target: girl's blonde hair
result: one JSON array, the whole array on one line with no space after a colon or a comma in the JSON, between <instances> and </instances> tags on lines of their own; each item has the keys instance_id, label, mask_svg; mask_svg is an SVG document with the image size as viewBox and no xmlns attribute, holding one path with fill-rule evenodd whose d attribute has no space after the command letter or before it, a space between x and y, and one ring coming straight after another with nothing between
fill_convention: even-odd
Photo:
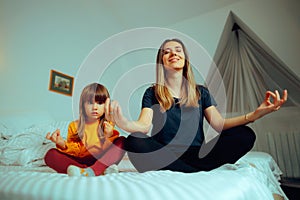
<instances>
[{"instance_id":1,"label":"girl's blonde hair","mask_svg":"<svg viewBox=\"0 0 300 200\"><path fill-rule=\"evenodd\" d=\"M192 69L191 64L190 66L189 56L185 46L181 40L177 39L168 39L163 42L158 51L156 61L156 75L155 94L158 101L161 107L164 111L170 109L174 102L174 100L171 94L168 89L165 85L166 79L166 70L164 67L163 62L164 48L165 44L172 41L177 42L182 46L185 57L185 62L183 70L182 97L178 103L187 107L199 107L198 101L200 97L200 92L197 87Z\"/></svg>"},{"instance_id":2,"label":"girl's blonde hair","mask_svg":"<svg viewBox=\"0 0 300 200\"><path fill-rule=\"evenodd\" d=\"M85 109L85 103L87 102L92 103L96 102L100 104L105 103L106 99L110 97L109 93L106 87L98 83L94 83L87 85L83 90L80 97L79 110L78 130L76 135L75 136L74 140L79 141L83 138L86 120L87 119L87 115ZM104 120L105 115L103 114L100 118L100 123L99 127L102 127ZM101 131L103 130L97 130L99 131L97 132Z\"/></svg>"}]
</instances>

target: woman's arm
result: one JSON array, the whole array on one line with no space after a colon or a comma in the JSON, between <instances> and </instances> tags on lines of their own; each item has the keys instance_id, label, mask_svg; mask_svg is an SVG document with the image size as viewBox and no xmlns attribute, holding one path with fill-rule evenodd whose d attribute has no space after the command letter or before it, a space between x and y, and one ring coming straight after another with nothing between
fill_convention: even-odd
<instances>
[{"instance_id":1,"label":"woman's arm","mask_svg":"<svg viewBox=\"0 0 300 200\"><path fill-rule=\"evenodd\" d=\"M249 123L253 121L248 118L249 114L235 117L225 119L222 116L219 112L215 106L211 106L207 108L204 111L206 119L208 122L216 131L220 132L222 131L236 126L248 124Z\"/></svg>"},{"instance_id":2,"label":"woman's arm","mask_svg":"<svg viewBox=\"0 0 300 200\"><path fill-rule=\"evenodd\" d=\"M153 115L153 110L149 108L143 108L140 113L139 117L137 121L130 121L125 117L124 117L120 106L118 102L116 101L112 101L111 104L109 99L107 99L105 103L105 118L110 121L111 121L117 125L117 126L125 131L130 132L128 133L137 132L148 133L151 127Z\"/></svg>"},{"instance_id":3,"label":"woman's arm","mask_svg":"<svg viewBox=\"0 0 300 200\"><path fill-rule=\"evenodd\" d=\"M244 125L254 121L272 112L279 110L282 105L287 101L288 93L287 95L287 90L284 90L283 94L283 98L281 99L278 91L276 89L275 93L268 91L266 92L266 96L264 100L258 108L254 111L241 116L240 116L224 119L216 108L215 106L211 106L205 109L204 113L207 120L214 129L219 132L239 125ZM270 98L272 98L274 102L272 102Z\"/></svg>"}]
</instances>

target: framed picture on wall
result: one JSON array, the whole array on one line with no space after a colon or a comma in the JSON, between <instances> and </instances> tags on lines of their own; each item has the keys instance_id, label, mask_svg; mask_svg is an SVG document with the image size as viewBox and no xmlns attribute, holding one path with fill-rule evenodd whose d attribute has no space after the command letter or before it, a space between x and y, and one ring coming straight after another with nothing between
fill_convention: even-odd
<instances>
[{"instance_id":1,"label":"framed picture on wall","mask_svg":"<svg viewBox=\"0 0 300 200\"><path fill-rule=\"evenodd\" d=\"M55 92L69 96L72 96L73 91L74 79L73 77L62 73L54 70L51 70L50 73L49 90Z\"/></svg>"}]
</instances>

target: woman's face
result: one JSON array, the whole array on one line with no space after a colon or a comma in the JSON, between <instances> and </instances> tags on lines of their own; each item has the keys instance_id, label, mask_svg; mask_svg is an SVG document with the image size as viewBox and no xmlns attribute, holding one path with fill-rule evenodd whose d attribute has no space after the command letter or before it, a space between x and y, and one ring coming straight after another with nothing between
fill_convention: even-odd
<instances>
[{"instance_id":1,"label":"woman's face","mask_svg":"<svg viewBox=\"0 0 300 200\"><path fill-rule=\"evenodd\" d=\"M163 50L163 59L162 57L163 63L166 69L172 69L178 71L178 70L182 70L185 64L185 56L182 45L179 43L175 41L170 41L165 44Z\"/></svg>"}]
</instances>

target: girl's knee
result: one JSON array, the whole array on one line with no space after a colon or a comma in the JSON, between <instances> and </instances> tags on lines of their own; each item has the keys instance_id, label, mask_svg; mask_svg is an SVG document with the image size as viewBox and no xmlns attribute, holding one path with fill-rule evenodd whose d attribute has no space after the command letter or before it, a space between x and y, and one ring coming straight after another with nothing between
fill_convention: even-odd
<instances>
[{"instance_id":1,"label":"girl's knee","mask_svg":"<svg viewBox=\"0 0 300 200\"><path fill-rule=\"evenodd\" d=\"M52 155L57 153L59 151L57 149L53 148L50 149L46 152L45 157L47 157L52 156Z\"/></svg>"},{"instance_id":2,"label":"girl's knee","mask_svg":"<svg viewBox=\"0 0 300 200\"><path fill-rule=\"evenodd\" d=\"M58 152L58 150L54 148L50 148L52 149L49 149L46 153L44 157L44 160L46 164L50 162L47 162L53 160L53 159Z\"/></svg>"},{"instance_id":3,"label":"girl's knee","mask_svg":"<svg viewBox=\"0 0 300 200\"><path fill-rule=\"evenodd\" d=\"M125 139L127 139L123 136L121 136L119 137L113 141L113 143L114 145L119 147L123 149L124 147Z\"/></svg>"}]
</instances>

